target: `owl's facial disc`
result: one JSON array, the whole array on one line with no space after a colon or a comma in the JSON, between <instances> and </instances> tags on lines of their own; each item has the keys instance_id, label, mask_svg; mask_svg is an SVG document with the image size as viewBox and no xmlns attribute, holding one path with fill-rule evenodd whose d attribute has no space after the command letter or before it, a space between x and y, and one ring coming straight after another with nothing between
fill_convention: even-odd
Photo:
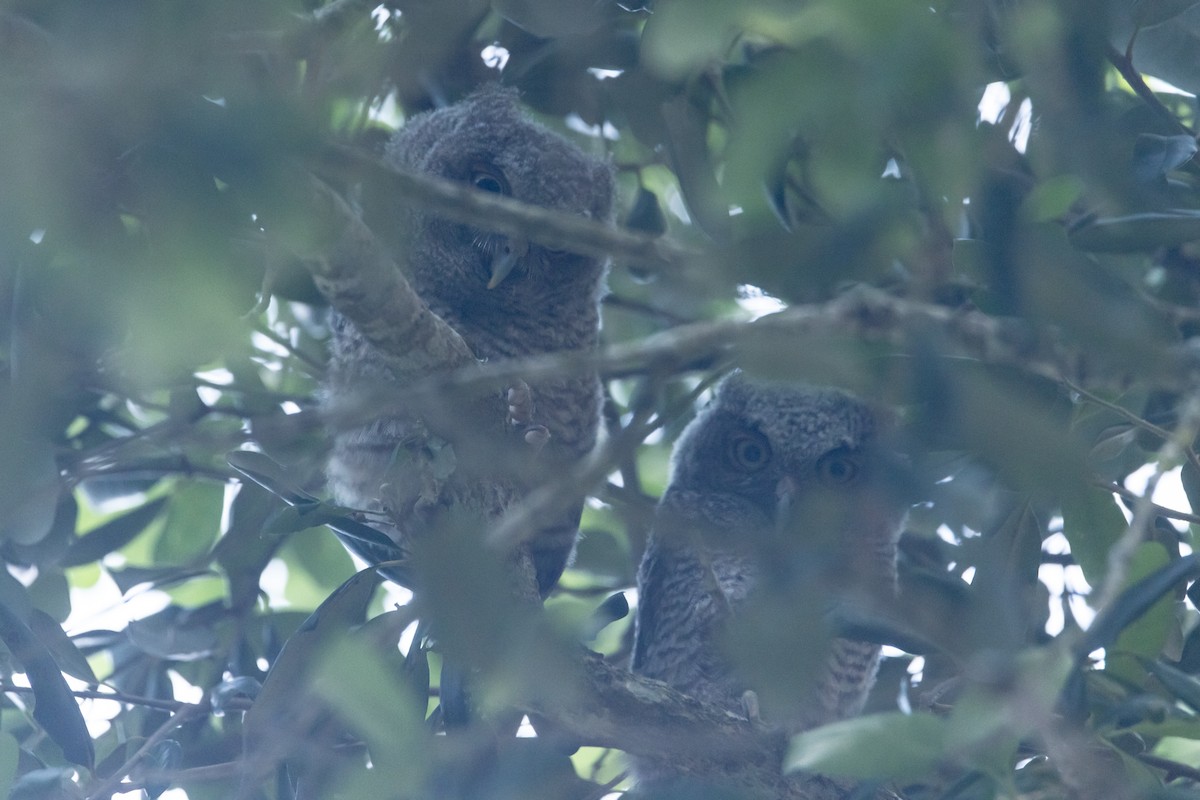
<instances>
[{"instance_id":1,"label":"owl's facial disc","mask_svg":"<svg viewBox=\"0 0 1200 800\"><path fill-rule=\"evenodd\" d=\"M490 255L490 279L487 285L488 290L493 289L505 280L519 262L529 251L529 244L525 239L518 237L501 237L498 245Z\"/></svg>"}]
</instances>

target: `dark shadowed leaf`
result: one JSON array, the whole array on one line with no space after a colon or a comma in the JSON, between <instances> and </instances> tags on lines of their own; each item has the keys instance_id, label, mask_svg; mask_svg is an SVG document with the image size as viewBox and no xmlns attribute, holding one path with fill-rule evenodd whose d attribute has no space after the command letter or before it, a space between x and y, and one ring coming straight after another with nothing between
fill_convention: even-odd
<instances>
[{"instance_id":1,"label":"dark shadowed leaf","mask_svg":"<svg viewBox=\"0 0 1200 800\"><path fill-rule=\"evenodd\" d=\"M1063 497L1063 531L1070 543L1072 554L1083 570L1086 578L1092 586L1098 586L1106 573L1109 549L1128 527L1124 516L1110 493L1098 488L1085 486Z\"/></svg>"},{"instance_id":2,"label":"dark shadowed leaf","mask_svg":"<svg viewBox=\"0 0 1200 800\"><path fill-rule=\"evenodd\" d=\"M1196 0L1140 0L1140 2L1127 4L1134 7L1133 19L1140 28L1150 28L1177 17L1189 9L1199 4Z\"/></svg>"},{"instance_id":3,"label":"dark shadowed leaf","mask_svg":"<svg viewBox=\"0 0 1200 800\"><path fill-rule=\"evenodd\" d=\"M178 769L182 761L183 755L183 749L179 742L173 739L165 739L154 746L146 756L146 764L157 771L167 772ZM145 789L148 796L153 800L159 796L170 787L170 781L147 782Z\"/></svg>"},{"instance_id":4,"label":"dark shadowed leaf","mask_svg":"<svg viewBox=\"0 0 1200 800\"><path fill-rule=\"evenodd\" d=\"M1188 705L1195 711L1200 711L1200 680L1160 660L1142 659L1143 666L1152 674L1177 698Z\"/></svg>"},{"instance_id":5,"label":"dark shadowed leaf","mask_svg":"<svg viewBox=\"0 0 1200 800\"><path fill-rule=\"evenodd\" d=\"M1122 592L1108 609L1095 619L1087 631L1077 651L1082 658L1097 649L1110 646L1125 628L1130 625L1181 582L1195 576L1200 570L1200 556L1189 555L1173 561L1155 572L1140 580Z\"/></svg>"},{"instance_id":6,"label":"dark shadowed leaf","mask_svg":"<svg viewBox=\"0 0 1200 800\"><path fill-rule=\"evenodd\" d=\"M1174 209L1169 211L1140 213L1117 217L1097 218L1071 231L1070 238L1072 243L1081 249L1087 251L1121 253L1148 252L1164 247L1176 246L1200 239L1200 212L1183 209Z\"/></svg>"},{"instance_id":7,"label":"dark shadowed leaf","mask_svg":"<svg viewBox=\"0 0 1200 800\"><path fill-rule=\"evenodd\" d=\"M493 0L492 5L505 19L539 37L555 37L586 34L596 29L605 20L606 4L590 0Z\"/></svg>"},{"instance_id":8,"label":"dark shadowed leaf","mask_svg":"<svg viewBox=\"0 0 1200 800\"><path fill-rule=\"evenodd\" d=\"M279 727L288 725L290 720L304 719L311 723L314 719L306 714L313 710L300 701L307 695L313 668L319 656L340 641L352 627L361 623L380 577L374 569L366 569L348 579L316 609L287 641L273 664L254 705L245 718L244 727L247 749L271 749L271 741Z\"/></svg>"},{"instance_id":9,"label":"dark shadowed leaf","mask_svg":"<svg viewBox=\"0 0 1200 800\"><path fill-rule=\"evenodd\" d=\"M30 628L38 638L49 650L62 671L93 686L99 683L85 656L80 652L73 641L53 618L37 607L30 611L29 622Z\"/></svg>"},{"instance_id":10,"label":"dark shadowed leaf","mask_svg":"<svg viewBox=\"0 0 1200 800\"><path fill-rule=\"evenodd\" d=\"M666 221L661 209L659 199L655 193L643 186L639 186L638 192L631 210L625 220L625 226L631 229L656 235L660 235L666 231Z\"/></svg>"},{"instance_id":11,"label":"dark shadowed leaf","mask_svg":"<svg viewBox=\"0 0 1200 800\"><path fill-rule=\"evenodd\" d=\"M1133 167L1134 175L1137 180L1147 183L1163 179L1168 173L1184 165L1194 157L1197 151L1197 143L1192 136L1184 134L1165 136L1144 133L1139 135L1135 143Z\"/></svg>"},{"instance_id":12,"label":"dark shadowed leaf","mask_svg":"<svg viewBox=\"0 0 1200 800\"><path fill-rule=\"evenodd\" d=\"M63 567L77 566L99 560L104 556L121 548L147 528L161 513L169 498L163 497L149 502L101 525L88 532L74 541L60 561Z\"/></svg>"},{"instance_id":13,"label":"dark shadowed leaf","mask_svg":"<svg viewBox=\"0 0 1200 800\"><path fill-rule=\"evenodd\" d=\"M22 665L33 690L35 705L33 716L51 738L62 750L65 757L73 763L90 768L94 760L93 745L78 705L50 652L34 634L25 622L6 605L0 603L0 638Z\"/></svg>"}]
</instances>

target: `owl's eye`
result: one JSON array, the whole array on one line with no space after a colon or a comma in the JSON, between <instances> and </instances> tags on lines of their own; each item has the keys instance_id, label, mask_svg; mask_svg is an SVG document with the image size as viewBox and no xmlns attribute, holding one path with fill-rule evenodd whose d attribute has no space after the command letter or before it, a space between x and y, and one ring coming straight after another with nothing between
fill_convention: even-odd
<instances>
[{"instance_id":1,"label":"owl's eye","mask_svg":"<svg viewBox=\"0 0 1200 800\"><path fill-rule=\"evenodd\" d=\"M469 179L471 184L478 189L487 192L504 195L511 195L511 190L507 181L502 173L495 169L484 165L478 165L472 168Z\"/></svg>"},{"instance_id":2,"label":"owl's eye","mask_svg":"<svg viewBox=\"0 0 1200 800\"><path fill-rule=\"evenodd\" d=\"M857 478L861 469L859 458L853 453L842 450L837 450L826 454L819 459L816 465L818 478L827 485L833 486L849 484Z\"/></svg>"},{"instance_id":3,"label":"owl's eye","mask_svg":"<svg viewBox=\"0 0 1200 800\"><path fill-rule=\"evenodd\" d=\"M770 460L772 455L770 446L766 439L760 434L749 432L745 432L735 435L729 442L728 453L731 464L735 467L746 472L756 472L764 468Z\"/></svg>"}]
</instances>

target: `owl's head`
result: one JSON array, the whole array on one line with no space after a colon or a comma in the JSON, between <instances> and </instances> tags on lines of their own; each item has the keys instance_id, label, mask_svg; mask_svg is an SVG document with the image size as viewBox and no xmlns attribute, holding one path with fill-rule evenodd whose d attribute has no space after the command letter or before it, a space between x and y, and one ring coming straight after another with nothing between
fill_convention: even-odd
<instances>
[{"instance_id":1,"label":"owl's head","mask_svg":"<svg viewBox=\"0 0 1200 800\"><path fill-rule=\"evenodd\" d=\"M674 450L670 487L663 500L664 509L705 523L707 543L717 549L754 549L770 558L800 551L811 565L813 552L855 570L874 571L880 562L874 554L891 554L906 505L902 496L902 461L888 445L893 415L840 390L750 378L737 371L719 386L714 399L688 426Z\"/></svg>"},{"instance_id":2,"label":"owl's head","mask_svg":"<svg viewBox=\"0 0 1200 800\"><path fill-rule=\"evenodd\" d=\"M518 105L516 91L491 84L456 104L413 117L395 136L386 155L391 163L536 205L600 221L611 220L615 184L610 163L587 155L571 142L527 118ZM445 290L460 303L475 298L482 303L553 292L563 286L598 286L604 265L602 260L549 249L524 239L485 231L415 210L403 228L412 257L407 260L424 292Z\"/></svg>"}]
</instances>

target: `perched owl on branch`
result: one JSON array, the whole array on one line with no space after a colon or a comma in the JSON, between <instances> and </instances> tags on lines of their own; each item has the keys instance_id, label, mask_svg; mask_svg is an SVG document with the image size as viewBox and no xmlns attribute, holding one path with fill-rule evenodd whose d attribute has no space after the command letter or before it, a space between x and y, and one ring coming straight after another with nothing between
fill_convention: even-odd
<instances>
[{"instance_id":1,"label":"perched owl on branch","mask_svg":"<svg viewBox=\"0 0 1200 800\"><path fill-rule=\"evenodd\" d=\"M839 390L757 380L736 372L720 385L713 400L686 429L673 451L671 474L638 575L639 594L632 671L667 682L679 690L743 716L757 716L789 733L858 714L874 681L881 649L877 644L835 637L825 619L838 604L885 600L895 592L897 541L906 507L897 486L898 458L884 446L890 416ZM790 798L838 796L837 787L803 775L755 796ZM736 763L685 767L685 780L728 779L738 785ZM677 764L638 764L644 782L650 786L680 778Z\"/></svg>"},{"instance_id":2,"label":"perched owl on branch","mask_svg":"<svg viewBox=\"0 0 1200 800\"><path fill-rule=\"evenodd\" d=\"M588 351L597 345L599 325L598 303L605 266L602 259L549 249L521 237L492 233L409 206L386 238L399 241L397 258L409 283L428 307L459 333L478 359L491 362L559 351ZM526 118L518 106L516 91L492 85L451 106L412 117L391 140L384 158L395 166L460 182L484 191L600 221L610 220L615 190L609 163L586 155L574 144ZM335 501L350 507L384 512L391 521L387 534L398 543L419 531L431 500L414 461L435 459L425 425L436 427L426 410L401 407L357 427L337 431L327 473ZM522 449L539 448L536 460L541 473L560 471L586 455L595 445L600 405L600 384L594 373L533 381L510 390L513 437L492 459L475 457L476 464L448 463L445 470L502 472ZM345 317L335 317L331 368L327 391L331 404L367 391L386 400L388 387L405 388L383 357ZM544 596L554 585L572 554L582 505L578 504L539 527L527 541L539 593ZM485 516L494 516L521 494L519 480L515 490L497 489L492 497L471 499ZM371 562L394 558L396 553L350 541L348 545ZM437 424L454 427L453 418Z\"/></svg>"}]
</instances>

